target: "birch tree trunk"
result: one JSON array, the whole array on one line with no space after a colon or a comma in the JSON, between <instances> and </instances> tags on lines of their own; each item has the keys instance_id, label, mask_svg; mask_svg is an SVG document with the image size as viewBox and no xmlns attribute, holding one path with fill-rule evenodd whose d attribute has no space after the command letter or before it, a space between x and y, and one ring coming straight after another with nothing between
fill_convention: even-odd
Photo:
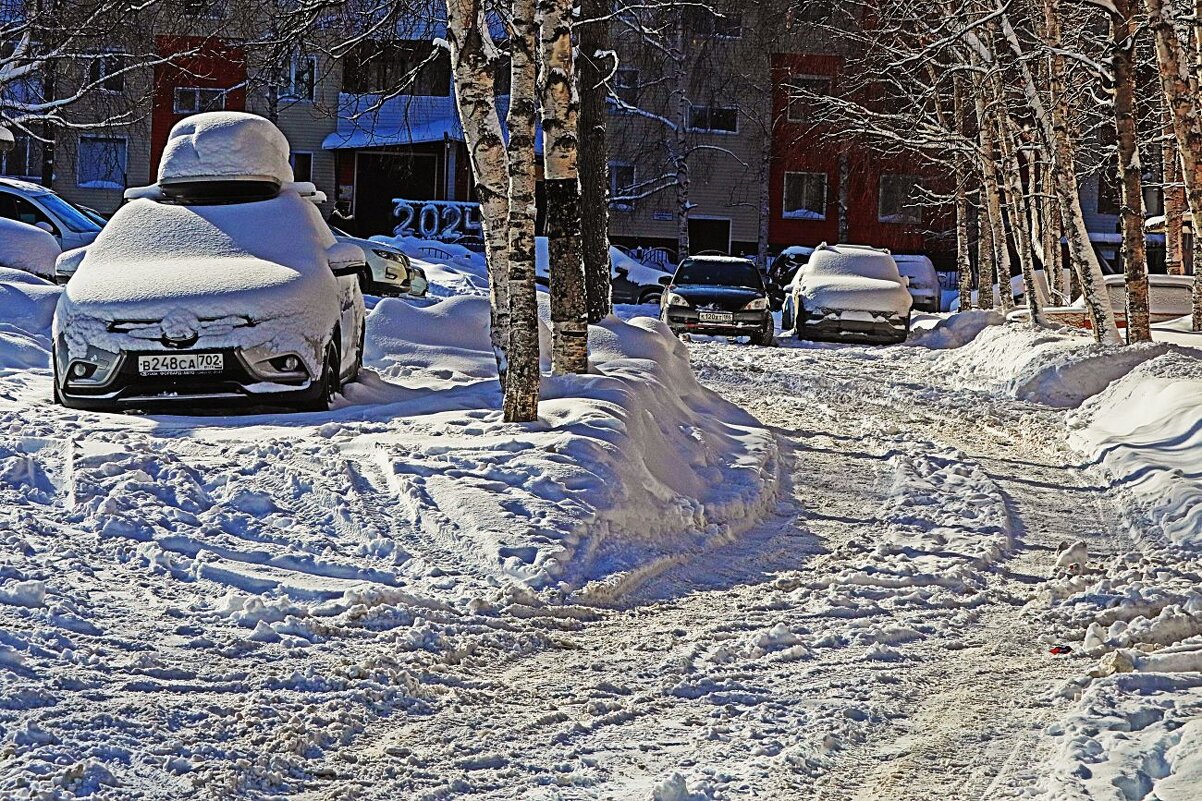
<instances>
[{"instance_id":1,"label":"birch tree trunk","mask_svg":"<svg viewBox=\"0 0 1202 801\"><path fill-rule=\"evenodd\" d=\"M1046 260L1045 269L1048 275L1049 288L1060 297L1055 305L1065 305L1073 299L1068 296L1068 289L1064 281L1063 256L1061 247L1062 235L1061 218L1051 164L1045 158L1040 170L1041 206L1043 245Z\"/></svg>"},{"instance_id":2,"label":"birch tree trunk","mask_svg":"<svg viewBox=\"0 0 1202 801\"><path fill-rule=\"evenodd\" d=\"M447 0L447 34L455 83L456 101L470 157L476 192L479 199L489 275L491 320L491 340L497 359L499 375L503 386L507 369L506 352L509 340L508 241L506 230L508 214L508 162L494 95L494 70L497 54L485 21L483 0Z\"/></svg>"},{"instance_id":3,"label":"birch tree trunk","mask_svg":"<svg viewBox=\"0 0 1202 801\"><path fill-rule=\"evenodd\" d=\"M1116 13L1112 15L1115 126L1117 136L1118 168L1122 183L1122 206L1121 210L1122 252L1126 282L1127 339L1129 343L1151 341L1142 183L1142 167L1139 156L1136 111L1135 43L1138 27L1133 0L1113 0Z\"/></svg>"},{"instance_id":4,"label":"birch tree trunk","mask_svg":"<svg viewBox=\"0 0 1202 801\"><path fill-rule=\"evenodd\" d=\"M996 269L993 224L985 207L986 203L984 199L985 192L983 187L981 191L982 201L978 207L978 227L979 231L978 246L978 307L983 310L988 310L994 307L993 283L995 279Z\"/></svg>"},{"instance_id":5,"label":"birch tree trunk","mask_svg":"<svg viewBox=\"0 0 1202 801\"><path fill-rule=\"evenodd\" d=\"M1154 34L1157 49L1159 72L1164 93L1171 115L1178 148L1187 199L1194 222L1195 258L1199 249L1197 226L1202 217L1202 117L1202 102L1198 97L1199 84L1196 69L1196 53L1189 54L1178 35L1176 20L1169 16L1173 9L1162 0L1145 0L1149 26ZM1202 331L1202 265L1195 260L1194 271L1195 278L1193 312L1193 329Z\"/></svg>"},{"instance_id":6,"label":"birch tree trunk","mask_svg":"<svg viewBox=\"0 0 1202 801\"><path fill-rule=\"evenodd\" d=\"M984 195L984 211L989 220L990 240L993 252L992 263L996 276L1000 307L1003 312L1013 309L1013 297L1010 291L1011 266L1005 226L1003 218L998 166L993 127L983 83L978 80L975 84L976 107L981 149L980 161L982 172ZM990 308L993 302L992 283L989 288Z\"/></svg>"},{"instance_id":7,"label":"birch tree trunk","mask_svg":"<svg viewBox=\"0 0 1202 801\"><path fill-rule=\"evenodd\" d=\"M677 256L680 261L689 255L690 247L688 222L690 207L690 178L688 160L688 143L687 136L690 108L688 85L688 73L685 61L685 24L683 11L678 11L674 17L677 28L675 40L669 52L673 72L670 102L673 116L673 128L671 153L676 171L675 187L677 211Z\"/></svg>"},{"instance_id":8,"label":"birch tree trunk","mask_svg":"<svg viewBox=\"0 0 1202 801\"><path fill-rule=\"evenodd\" d=\"M552 364L554 373L586 373L588 368L587 349L588 328L580 227L580 190L577 165L579 100L575 88L571 13L571 0L539 0L542 68L539 90L543 108L544 177L553 341Z\"/></svg>"},{"instance_id":9,"label":"birch tree trunk","mask_svg":"<svg viewBox=\"0 0 1202 801\"><path fill-rule=\"evenodd\" d=\"M578 57L576 62L580 93L579 136L579 166L581 193L581 226L588 320L594 324L612 312L611 271L608 234L608 150L606 130L607 117L605 80L613 57L608 54L610 44L608 15L613 7L605 0L581 0L581 16L586 22L578 27Z\"/></svg>"},{"instance_id":10,"label":"birch tree trunk","mask_svg":"<svg viewBox=\"0 0 1202 801\"><path fill-rule=\"evenodd\" d=\"M1171 275L1184 275L1183 214L1187 205L1185 191L1182 184L1180 159L1175 132L1170 113L1166 111L1166 120L1162 143L1162 189L1165 221L1166 265L1166 272Z\"/></svg>"},{"instance_id":11,"label":"birch tree trunk","mask_svg":"<svg viewBox=\"0 0 1202 801\"><path fill-rule=\"evenodd\" d=\"M1024 231L1020 232L1019 225L1025 226L1030 217L1027 198L1022 181L1022 173L1015 140L1014 124L1003 104L1002 98L995 97L995 118L1005 180L1010 201L1009 214L1024 283L1026 300L1031 324L1037 326L1041 324L1040 302L1029 235ZM1007 288L998 287L1006 296L1010 294Z\"/></svg>"},{"instance_id":12,"label":"birch tree trunk","mask_svg":"<svg viewBox=\"0 0 1202 801\"><path fill-rule=\"evenodd\" d=\"M511 71L510 103L507 120L509 134L508 157L508 221L510 332L508 346L508 370L504 388L504 418L506 422L531 422L537 419L540 388L539 322L535 278L536 165L535 148L537 106L536 89L537 76L536 55L540 31L535 15L535 0L512 0Z\"/></svg>"}]
</instances>

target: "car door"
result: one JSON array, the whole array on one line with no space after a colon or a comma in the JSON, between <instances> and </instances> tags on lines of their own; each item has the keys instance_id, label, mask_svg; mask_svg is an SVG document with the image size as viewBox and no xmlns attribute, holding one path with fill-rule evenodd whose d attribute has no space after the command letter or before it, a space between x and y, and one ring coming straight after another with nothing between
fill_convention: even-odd
<instances>
[{"instance_id":1,"label":"car door","mask_svg":"<svg viewBox=\"0 0 1202 801\"><path fill-rule=\"evenodd\" d=\"M343 377L353 378L350 372L355 364L360 346L359 336L366 314L360 282L362 274L368 270L362 248L350 242L338 241L327 250L329 265L337 280L340 315L340 352Z\"/></svg>"}]
</instances>

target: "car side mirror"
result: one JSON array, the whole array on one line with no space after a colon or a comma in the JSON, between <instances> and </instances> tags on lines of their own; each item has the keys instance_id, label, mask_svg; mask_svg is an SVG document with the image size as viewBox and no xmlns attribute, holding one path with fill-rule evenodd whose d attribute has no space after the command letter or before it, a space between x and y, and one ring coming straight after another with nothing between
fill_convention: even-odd
<instances>
[{"instance_id":1,"label":"car side mirror","mask_svg":"<svg viewBox=\"0 0 1202 801\"><path fill-rule=\"evenodd\" d=\"M366 257L362 248L352 242L336 242L327 248L326 253L330 268L336 276L341 276L354 274L366 264Z\"/></svg>"},{"instance_id":2,"label":"car side mirror","mask_svg":"<svg viewBox=\"0 0 1202 801\"><path fill-rule=\"evenodd\" d=\"M51 224L45 221L37 221L34 226L52 235L57 235L55 227Z\"/></svg>"}]
</instances>

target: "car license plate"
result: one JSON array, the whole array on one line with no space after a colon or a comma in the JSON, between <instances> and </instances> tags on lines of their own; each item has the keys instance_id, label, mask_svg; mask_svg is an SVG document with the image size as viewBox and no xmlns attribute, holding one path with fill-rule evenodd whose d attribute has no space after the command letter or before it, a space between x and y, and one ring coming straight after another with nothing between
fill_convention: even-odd
<instances>
[{"instance_id":1,"label":"car license plate","mask_svg":"<svg viewBox=\"0 0 1202 801\"><path fill-rule=\"evenodd\" d=\"M186 375L203 374L222 372L224 366L223 353L185 353L179 354L145 355L138 357L138 368L140 376Z\"/></svg>"},{"instance_id":2,"label":"car license plate","mask_svg":"<svg viewBox=\"0 0 1202 801\"><path fill-rule=\"evenodd\" d=\"M733 313L729 312L711 312L701 311L699 314L699 321L709 323L724 323L728 324L733 323Z\"/></svg>"}]
</instances>

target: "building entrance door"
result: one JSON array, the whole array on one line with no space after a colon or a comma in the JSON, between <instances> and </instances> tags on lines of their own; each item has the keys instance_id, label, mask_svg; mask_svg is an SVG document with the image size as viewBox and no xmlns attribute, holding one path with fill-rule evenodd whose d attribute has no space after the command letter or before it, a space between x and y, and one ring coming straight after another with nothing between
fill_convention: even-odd
<instances>
[{"instance_id":1,"label":"building entrance door","mask_svg":"<svg viewBox=\"0 0 1202 801\"><path fill-rule=\"evenodd\" d=\"M729 254L731 221L727 219L697 218L689 217L688 224L690 254L696 255L708 251L715 251L722 254Z\"/></svg>"},{"instance_id":2,"label":"building entrance door","mask_svg":"<svg viewBox=\"0 0 1202 801\"><path fill-rule=\"evenodd\" d=\"M398 221L393 211L392 199L429 200L440 199L438 157L433 154L405 153L380 153L358 152L356 162L354 217L353 225L348 225L358 236L391 235Z\"/></svg>"}]
</instances>

